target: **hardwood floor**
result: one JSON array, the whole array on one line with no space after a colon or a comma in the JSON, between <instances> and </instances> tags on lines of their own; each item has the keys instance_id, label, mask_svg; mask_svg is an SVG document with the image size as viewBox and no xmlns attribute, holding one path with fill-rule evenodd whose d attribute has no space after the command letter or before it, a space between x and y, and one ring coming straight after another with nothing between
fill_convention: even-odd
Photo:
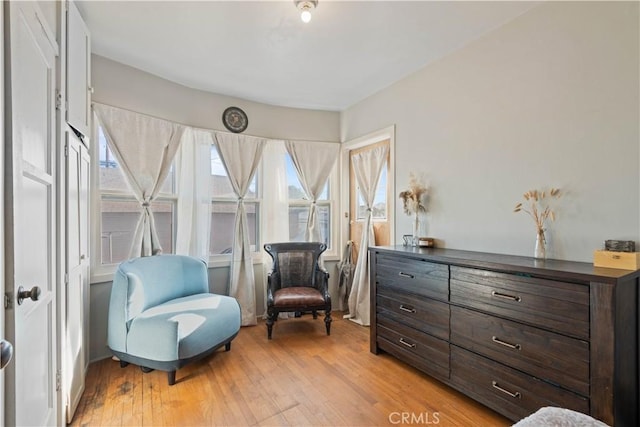
<instances>
[{"instance_id":1,"label":"hardwood floor","mask_svg":"<svg viewBox=\"0 0 640 427\"><path fill-rule=\"evenodd\" d=\"M487 408L386 354L374 355L369 352L369 329L342 319L340 313L334 313L331 336L326 336L321 315L315 322L309 314L297 319L279 320L274 327L273 340L267 341L265 323L260 321L257 327L243 327L227 353L222 349L209 357L185 367L177 372L177 384L168 387L166 373L156 371L144 375L136 365L120 368L118 362L108 359L90 364L85 391L73 421L72 426L251 426L255 425L334 426L425 425L454 426L510 426L510 421Z\"/></svg>"}]
</instances>

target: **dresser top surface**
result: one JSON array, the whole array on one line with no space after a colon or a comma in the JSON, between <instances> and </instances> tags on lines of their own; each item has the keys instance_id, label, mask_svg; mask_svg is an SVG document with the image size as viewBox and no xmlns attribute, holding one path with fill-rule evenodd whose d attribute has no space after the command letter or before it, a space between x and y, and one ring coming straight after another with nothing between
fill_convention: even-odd
<instances>
[{"instance_id":1,"label":"dresser top surface","mask_svg":"<svg viewBox=\"0 0 640 427\"><path fill-rule=\"evenodd\" d=\"M368 249L372 250L423 259L430 261L467 267L497 270L508 272L532 274L543 276L561 277L567 280L590 281L597 281L605 283L615 283L621 279L632 279L640 276L640 270L635 271L609 268L595 267L590 263L571 261L547 259L542 260L529 257L440 248L426 248L397 245L395 246L373 246Z\"/></svg>"}]
</instances>

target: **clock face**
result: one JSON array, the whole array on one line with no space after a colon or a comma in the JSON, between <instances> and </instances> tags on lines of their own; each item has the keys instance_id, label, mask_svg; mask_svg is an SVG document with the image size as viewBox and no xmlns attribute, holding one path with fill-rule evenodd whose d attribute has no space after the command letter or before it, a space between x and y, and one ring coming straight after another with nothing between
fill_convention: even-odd
<instances>
[{"instance_id":1,"label":"clock face","mask_svg":"<svg viewBox=\"0 0 640 427\"><path fill-rule=\"evenodd\" d=\"M246 113L238 107L228 107L223 113L222 119L225 126L228 130L232 132L237 133L243 132L247 128L248 124L248 119Z\"/></svg>"}]
</instances>

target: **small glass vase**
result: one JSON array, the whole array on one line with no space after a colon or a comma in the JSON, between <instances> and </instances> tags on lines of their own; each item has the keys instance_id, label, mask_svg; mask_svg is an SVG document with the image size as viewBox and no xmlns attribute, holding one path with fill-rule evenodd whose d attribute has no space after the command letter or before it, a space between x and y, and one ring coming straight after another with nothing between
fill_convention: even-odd
<instances>
[{"instance_id":1,"label":"small glass vase","mask_svg":"<svg viewBox=\"0 0 640 427\"><path fill-rule=\"evenodd\" d=\"M415 215L413 232L412 245L413 246L418 247L419 245L420 229L420 220L419 215L417 212Z\"/></svg>"},{"instance_id":2,"label":"small glass vase","mask_svg":"<svg viewBox=\"0 0 640 427\"><path fill-rule=\"evenodd\" d=\"M537 233L536 244L535 242L534 258L539 259L546 259L546 241L544 231L543 229L539 229Z\"/></svg>"}]
</instances>

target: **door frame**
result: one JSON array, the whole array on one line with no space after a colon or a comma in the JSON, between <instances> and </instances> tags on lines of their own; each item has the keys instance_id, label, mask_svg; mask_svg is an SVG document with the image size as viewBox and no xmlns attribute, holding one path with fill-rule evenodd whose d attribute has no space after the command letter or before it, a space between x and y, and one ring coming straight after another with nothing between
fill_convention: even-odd
<instances>
[{"instance_id":1,"label":"door frame","mask_svg":"<svg viewBox=\"0 0 640 427\"><path fill-rule=\"evenodd\" d=\"M350 151L356 149L371 145L385 140L389 140L389 170L387 178L387 183L389 190L389 197L395 200L396 196L395 181L395 124L381 129L351 140L342 143L340 157L341 194L340 207L341 217L340 230L340 248L344 248L349 238L350 207L349 192L350 187L349 156ZM396 226L395 219L395 210L396 203L390 202L391 208L388 213L388 220L390 224L389 231L389 238L392 245L396 242L395 233Z\"/></svg>"},{"instance_id":2,"label":"door frame","mask_svg":"<svg viewBox=\"0 0 640 427\"><path fill-rule=\"evenodd\" d=\"M0 339L4 338L5 332L4 320L5 316L4 300L5 292L4 253L4 211L5 207L4 200L4 155L6 138L4 128L4 108L5 104L4 83L5 78L4 67L5 62L4 55L4 1L0 5L0 32L3 41L0 45L0 60L3 66L0 72L0 133L3 142L0 147L0 277L3 300L0 306ZM6 425L4 408L5 404L5 395L4 370L0 370L0 424Z\"/></svg>"}]
</instances>

